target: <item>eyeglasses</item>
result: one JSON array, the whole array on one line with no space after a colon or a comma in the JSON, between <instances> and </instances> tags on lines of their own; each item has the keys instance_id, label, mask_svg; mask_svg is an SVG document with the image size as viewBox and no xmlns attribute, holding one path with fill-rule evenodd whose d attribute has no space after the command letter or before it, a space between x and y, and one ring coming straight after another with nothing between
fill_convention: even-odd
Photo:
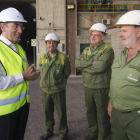
<instances>
[{"instance_id":1,"label":"eyeglasses","mask_svg":"<svg viewBox=\"0 0 140 140\"><path fill-rule=\"evenodd\" d=\"M18 23L16 24L15 22L13 26L12 24L12 28L16 30L17 30L19 26L23 31L25 28L25 27L21 25L21 27ZM9 25L7 24L11 22L5 22L4 25L6 26Z\"/></svg>"},{"instance_id":2,"label":"eyeglasses","mask_svg":"<svg viewBox=\"0 0 140 140\"><path fill-rule=\"evenodd\" d=\"M47 41L47 44L57 44L57 42L55 41Z\"/></svg>"},{"instance_id":3,"label":"eyeglasses","mask_svg":"<svg viewBox=\"0 0 140 140\"><path fill-rule=\"evenodd\" d=\"M17 24L15 24L11 27L16 30L17 30L19 26L23 31L25 28L25 27L21 25L21 26Z\"/></svg>"},{"instance_id":4,"label":"eyeglasses","mask_svg":"<svg viewBox=\"0 0 140 140\"><path fill-rule=\"evenodd\" d=\"M102 36L104 35L95 34L91 34L91 36L97 37Z\"/></svg>"}]
</instances>

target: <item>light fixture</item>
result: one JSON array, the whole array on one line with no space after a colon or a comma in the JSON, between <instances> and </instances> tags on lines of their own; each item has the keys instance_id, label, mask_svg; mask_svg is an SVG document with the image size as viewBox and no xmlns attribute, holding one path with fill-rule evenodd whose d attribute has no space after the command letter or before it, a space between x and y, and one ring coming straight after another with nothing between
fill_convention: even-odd
<instances>
[{"instance_id":1,"label":"light fixture","mask_svg":"<svg viewBox=\"0 0 140 140\"><path fill-rule=\"evenodd\" d=\"M67 7L69 11L70 10L74 10L75 6L74 3L68 3Z\"/></svg>"}]
</instances>

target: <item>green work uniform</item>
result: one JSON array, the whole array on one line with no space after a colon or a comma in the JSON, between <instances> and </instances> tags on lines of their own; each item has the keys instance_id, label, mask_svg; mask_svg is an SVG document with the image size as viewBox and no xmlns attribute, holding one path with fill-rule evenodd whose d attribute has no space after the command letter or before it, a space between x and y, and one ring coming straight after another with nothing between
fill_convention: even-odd
<instances>
[{"instance_id":1,"label":"green work uniform","mask_svg":"<svg viewBox=\"0 0 140 140\"><path fill-rule=\"evenodd\" d=\"M67 117L66 112L66 98L65 87L67 82L67 78L68 78L71 72L70 67L70 65L68 57L64 54L58 51L56 51L56 53L52 59L51 58L48 51L40 56L39 64L41 72L41 77L40 86L42 89L43 101L43 105L45 116L45 122L44 133L49 135L52 134L53 134L54 124L54 106L56 107L57 113L59 117L59 131L60 137L64 137L68 135Z\"/></svg>"},{"instance_id":2,"label":"green work uniform","mask_svg":"<svg viewBox=\"0 0 140 140\"><path fill-rule=\"evenodd\" d=\"M116 57L113 63L112 68L112 73L110 87L110 92L109 94L111 103L114 108L113 115L113 139L116 140L139 140L140 138L140 50L138 50L136 54L127 62L126 63L128 52L128 48L124 48Z\"/></svg>"},{"instance_id":3,"label":"green work uniform","mask_svg":"<svg viewBox=\"0 0 140 140\"><path fill-rule=\"evenodd\" d=\"M110 140L111 136L110 118L109 117L107 112L108 96L109 88L111 73L111 67L114 57L114 53L112 48L108 45L102 42L95 49L92 45L84 49L84 50L80 56L76 59L76 67L80 70L82 70L83 81L85 88L85 99L87 110L87 117L88 125L90 133L90 136L94 137L98 137L98 140ZM92 61L96 61L96 63L92 65ZM84 58L83 59L83 60L80 59Z\"/></svg>"}]
</instances>

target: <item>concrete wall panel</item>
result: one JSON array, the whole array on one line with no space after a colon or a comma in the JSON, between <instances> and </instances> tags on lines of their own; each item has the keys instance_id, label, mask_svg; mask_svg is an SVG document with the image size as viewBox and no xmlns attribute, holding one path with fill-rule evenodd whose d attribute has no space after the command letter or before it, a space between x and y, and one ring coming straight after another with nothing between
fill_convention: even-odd
<instances>
[{"instance_id":1,"label":"concrete wall panel","mask_svg":"<svg viewBox=\"0 0 140 140\"><path fill-rule=\"evenodd\" d=\"M40 0L38 3L38 11L37 16L38 20L39 20L41 16L42 20L38 21L37 27L45 28L49 29L52 28L50 29L57 28L64 28L65 24L65 1L63 0L42 0L42 3Z\"/></svg>"},{"instance_id":2,"label":"concrete wall panel","mask_svg":"<svg viewBox=\"0 0 140 140\"><path fill-rule=\"evenodd\" d=\"M116 29L110 29L109 31L109 35L111 35L111 46L114 50L115 54L115 56L125 47L122 43L121 38L119 36L120 29L118 28L114 28Z\"/></svg>"},{"instance_id":3,"label":"concrete wall panel","mask_svg":"<svg viewBox=\"0 0 140 140\"><path fill-rule=\"evenodd\" d=\"M63 28L62 30L56 29L56 31L52 29L38 29L38 36L43 36L45 40L45 36L49 33L52 32L58 35L59 37L64 36L65 36L65 33Z\"/></svg>"}]
</instances>

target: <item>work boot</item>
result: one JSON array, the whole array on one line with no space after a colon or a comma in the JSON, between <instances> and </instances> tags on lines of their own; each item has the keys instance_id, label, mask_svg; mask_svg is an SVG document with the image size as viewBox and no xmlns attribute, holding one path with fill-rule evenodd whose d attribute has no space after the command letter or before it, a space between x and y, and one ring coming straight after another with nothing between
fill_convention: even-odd
<instances>
[{"instance_id":1,"label":"work boot","mask_svg":"<svg viewBox=\"0 0 140 140\"><path fill-rule=\"evenodd\" d=\"M50 134L44 134L38 138L40 139L38 140L46 140L54 135L52 134L48 135Z\"/></svg>"},{"instance_id":2,"label":"work boot","mask_svg":"<svg viewBox=\"0 0 140 140\"><path fill-rule=\"evenodd\" d=\"M89 136L84 137L84 140L97 140L99 138L97 137L96 137L88 135Z\"/></svg>"},{"instance_id":3,"label":"work boot","mask_svg":"<svg viewBox=\"0 0 140 140\"><path fill-rule=\"evenodd\" d=\"M66 137L61 137L61 140L68 140L68 139L67 135Z\"/></svg>"},{"instance_id":4,"label":"work boot","mask_svg":"<svg viewBox=\"0 0 140 140\"><path fill-rule=\"evenodd\" d=\"M66 137L62 137L61 140L68 140L68 138Z\"/></svg>"}]
</instances>

